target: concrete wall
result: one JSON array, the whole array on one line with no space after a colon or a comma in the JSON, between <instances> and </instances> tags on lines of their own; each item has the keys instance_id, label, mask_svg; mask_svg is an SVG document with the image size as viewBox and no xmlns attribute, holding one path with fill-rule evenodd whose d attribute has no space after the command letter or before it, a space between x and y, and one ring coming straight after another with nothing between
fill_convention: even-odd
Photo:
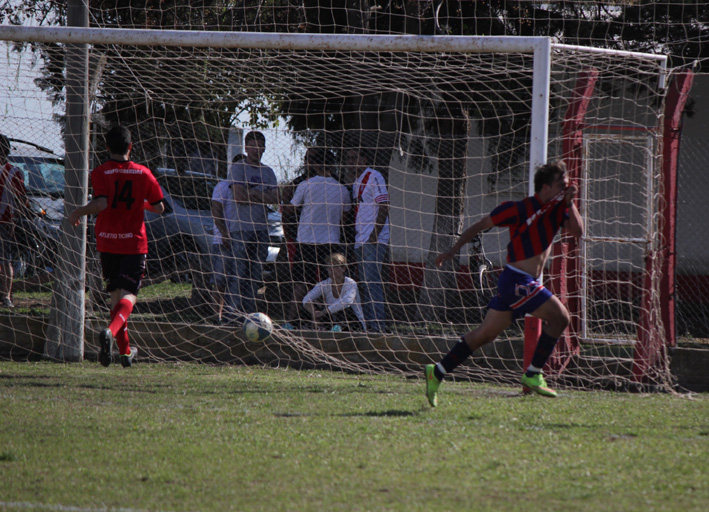
<instances>
[{"instance_id":1,"label":"concrete wall","mask_svg":"<svg viewBox=\"0 0 709 512\"><path fill-rule=\"evenodd\" d=\"M678 178L678 209L677 242L678 272L685 274L709 275L709 74L696 75L691 93L693 115L684 117L680 150Z\"/></svg>"},{"instance_id":2,"label":"concrete wall","mask_svg":"<svg viewBox=\"0 0 709 512\"><path fill-rule=\"evenodd\" d=\"M646 184L642 175L647 161L647 136L641 132L627 133L623 141L612 142L594 141L589 148L589 180L595 184L590 188L593 199L589 204L589 233L602 237L618 237L641 238L645 235L647 219L638 204L646 200ZM709 228L709 91L709 75L697 75L691 95L695 114L684 119L679 165L678 223L677 238L678 272L682 274L709 275ZM438 175L437 162L432 159L423 167L418 156L394 150L390 164L389 179L391 206L391 261L424 262L428 251L433 226ZM525 175L526 169L514 169L497 177L497 181L493 186L489 181L490 160L486 141L477 135L475 123L471 123L468 145L465 226L488 212L502 201L519 199L527 195L527 183L519 179L520 172ZM590 245L591 257L599 261L615 261L613 271L641 271L644 254L644 244L605 243ZM504 260L508 234L503 230L494 230L485 235L485 249L489 258L500 265ZM560 153L559 140L551 133L550 158ZM611 119L616 115L600 108L591 122L601 122L606 116ZM644 109L638 116L643 119L649 117ZM466 264L466 255L462 254L461 262Z\"/></svg>"}]
</instances>

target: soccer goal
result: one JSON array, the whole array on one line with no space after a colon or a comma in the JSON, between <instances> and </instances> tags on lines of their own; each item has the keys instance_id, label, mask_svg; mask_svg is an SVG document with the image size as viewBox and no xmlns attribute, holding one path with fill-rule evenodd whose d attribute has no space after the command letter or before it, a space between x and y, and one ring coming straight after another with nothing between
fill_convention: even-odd
<instances>
[{"instance_id":1,"label":"soccer goal","mask_svg":"<svg viewBox=\"0 0 709 512\"><path fill-rule=\"evenodd\" d=\"M664 56L559 45L544 37L473 37L236 33L162 30L16 27L2 26L0 36L8 45L32 42L39 51L33 66L2 66L4 95L12 98L0 130L42 143L47 124L64 120L65 86L51 70L75 44L87 48L86 86L90 121L86 159L93 167L104 158L101 133L117 121L133 130L133 159L153 169L169 198L169 209L160 219L147 217L151 239L147 274L129 329L144 361L232 362L337 368L355 372L419 373L421 364L436 360L485 313L479 274L480 247L464 249L457 260L439 270L431 264L436 254L452 244L458 232L504 200L517 200L533 192L530 175L549 158L564 158L582 193L579 205L587 223L587 236L578 243L560 238L544 280L568 303L574 323L551 366L551 380L566 386L619 385L642 381L669 387L672 381L662 341L653 336L652 372L632 373L641 317L660 319L661 303L638 299L660 287L659 265L645 265L658 244L658 213L662 195L660 160L663 107L668 73ZM274 168L283 186L302 175L304 148L323 146L332 175L349 187L353 180L343 156L348 148L364 148L389 187L391 236L384 279L388 334L282 329L292 299L290 269L292 224L273 207L269 256L259 288L258 305L276 324L267 343L248 343L235 326L215 322L215 276L210 263L211 236L210 197L215 184L226 177L233 156L242 152L243 132L262 130L268 145L262 161ZM42 357L50 306L56 318L85 307L57 294L57 272L71 272L87 289L83 328L62 338L81 347L81 357L95 356L95 335L108 315L90 235L83 278L71 264L42 271L37 285L19 275L16 293L21 307L1 315L5 331L2 353L23 357ZM457 373L463 378L515 382L524 360L524 326L519 323ZM482 237L486 273L498 271L504 265L507 233L495 229ZM65 244L68 227L62 223L58 244ZM347 218L343 230L343 252L349 244ZM60 111L44 107L48 92Z\"/></svg>"}]
</instances>

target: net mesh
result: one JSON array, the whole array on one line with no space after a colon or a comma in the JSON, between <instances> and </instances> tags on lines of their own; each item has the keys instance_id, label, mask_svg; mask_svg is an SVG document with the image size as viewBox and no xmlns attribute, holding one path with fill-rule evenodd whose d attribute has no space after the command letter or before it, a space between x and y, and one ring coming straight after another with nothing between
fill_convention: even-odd
<instances>
[{"instance_id":1,"label":"net mesh","mask_svg":"<svg viewBox=\"0 0 709 512\"><path fill-rule=\"evenodd\" d=\"M505 260L507 233L497 229L483 235L481 247L466 246L452 265L434 269L431 258L453 243L458 232L502 202L527 196L533 67L532 55L509 53L454 53L314 51L98 45L91 48L92 167L104 160L102 131L119 120L133 131L133 159L153 169L166 196L169 211L161 216L146 215L150 244L146 280L129 323L130 339L149 361L230 362L330 367L359 372L419 372L421 364L438 360L466 330L474 328L482 317L494 281ZM272 339L260 345L244 341L237 326L218 323L211 256L212 242L211 192L226 175L232 158L243 151L243 131L261 129L268 143L263 161L275 169L282 186L304 174L303 157L306 146L325 147L330 174L349 188L354 178L344 158L348 147L367 148L373 166L385 176L390 198L391 236L383 280L388 318L387 334L283 329L293 297L289 241L298 225L274 207L269 215L270 250L263 281L258 282L257 309L270 315L276 325ZM552 55L549 156L563 156L565 116L581 73L593 68L599 75L584 121L584 159L578 174L588 238L572 279L581 284L574 292L577 348L552 380L569 386L631 383L632 367L643 293L657 286L658 270L645 265L646 255L655 249L660 191L656 161L663 99L658 62L627 55L597 53L557 46ZM58 230L63 208L61 193L39 192L31 198L46 214L31 219L38 231L20 244L25 263L16 263L15 310L4 318L3 354L39 358L50 305ZM46 183L61 182L61 172L55 174L63 146L53 118L61 115L34 84L38 81L59 95L63 86L7 43L2 84L6 102L3 130L15 138L48 146L55 154L15 141L10 161L26 170L29 189L37 171ZM462 377L516 382L522 363L522 325L518 323L456 373ZM86 352L96 353L95 334L106 324L108 309L92 240L88 255ZM343 251L349 256L351 275L358 276L348 249L351 218L343 219ZM44 62L62 61L64 45L45 45ZM665 386L672 382L663 353L659 373L650 379ZM23 151L41 160L20 160ZM545 279L557 279L551 264Z\"/></svg>"}]
</instances>

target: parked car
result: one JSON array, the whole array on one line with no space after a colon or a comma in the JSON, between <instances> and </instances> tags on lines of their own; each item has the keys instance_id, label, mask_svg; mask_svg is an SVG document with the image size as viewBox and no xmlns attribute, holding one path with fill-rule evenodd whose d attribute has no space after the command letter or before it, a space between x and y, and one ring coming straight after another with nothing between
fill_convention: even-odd
<instances>
[{"instance_id":1,"label":"parked car","mask_svg":"<svg viewBox=\"0 0 709 512\"><path fill-rule=\"evenodd\" d=\"M146 227L149 243L146 279L146 283L170 278L174 281L188 281L201 288L207 288L210 269L210 251L212 222L210 210L210 194L217 182L215 178L204 176L183 176L170 169L158 169L154 174L160 185L164 196L165 210L160 216L146 211Z\"/></svg>"},{"instance_id":2,"label":"parked car","mask_svg":"<svg viewBox=\"0 0 709 512\"><path fill-rule=\"evenodd\" d=\"M20 219L16 228L16 234L19 250L13 264L15 276L19 278L29 278L53 272L58 244L60 226L64 213L63 197L65 183L64 160L49 149L33 143L11 138L11 151L7 158L9 162L23 171L26 190L29 202L29 210Z\"/></svg>"}]
</instances>

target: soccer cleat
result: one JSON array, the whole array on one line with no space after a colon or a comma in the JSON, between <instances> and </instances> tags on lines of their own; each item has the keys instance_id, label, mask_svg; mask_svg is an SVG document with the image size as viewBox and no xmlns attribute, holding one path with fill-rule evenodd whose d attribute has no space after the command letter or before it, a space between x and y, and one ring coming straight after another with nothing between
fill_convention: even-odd
<instances>
[{"instance_id":1,"label":"soccer cleat","mask_svg":"<svg viewBox=\"0 0 709 512\"><path fill-rule=\"evenodd\" d=\"M120 360L122 367L126 368L127 367L132 367L135 360L137 356L138 351L136 347L131 347L131 352L126 355L120 355Z\"/></svg>"},{"instance_id":2,"label":"soccer cleat","mask_svg":"<svg viewBox=\"0 0 709 512\"><path fill-rule=\"evenodd\" d=\"M523 374L521 381L523 385L527 387L531 390L540 395L548 397L557 397L557 393L553 390L548 387L542 374L538 372L531 377L527 377L527 375Z\"/></svg>"},{"instance_id":3,"label":"soccer cleat","mask_svg":"<svg viewBox=\"0 0 709 512\"><path fill-rule=\"evenodd\" d=\"M99 340L100 350L98 358L99 361L102 366L107 367L111 364L111 353L113 338L112 332L107 328L101 331L99 335Z\"/></svg>"},{"instance_id":4,"label":"soccer cleat","mask_svg":"<svg viewBox=\"0 0 709 512\"><path fill-rule=\"evenodd\" d=\"M426 395L429 402L432 407L437 407L438 403L437 394L438 389L441 383L441 381L436 377L434 372L435 366L434 364L430 364L425 366L426 390Z\"/></svg>"}]
</instances>

